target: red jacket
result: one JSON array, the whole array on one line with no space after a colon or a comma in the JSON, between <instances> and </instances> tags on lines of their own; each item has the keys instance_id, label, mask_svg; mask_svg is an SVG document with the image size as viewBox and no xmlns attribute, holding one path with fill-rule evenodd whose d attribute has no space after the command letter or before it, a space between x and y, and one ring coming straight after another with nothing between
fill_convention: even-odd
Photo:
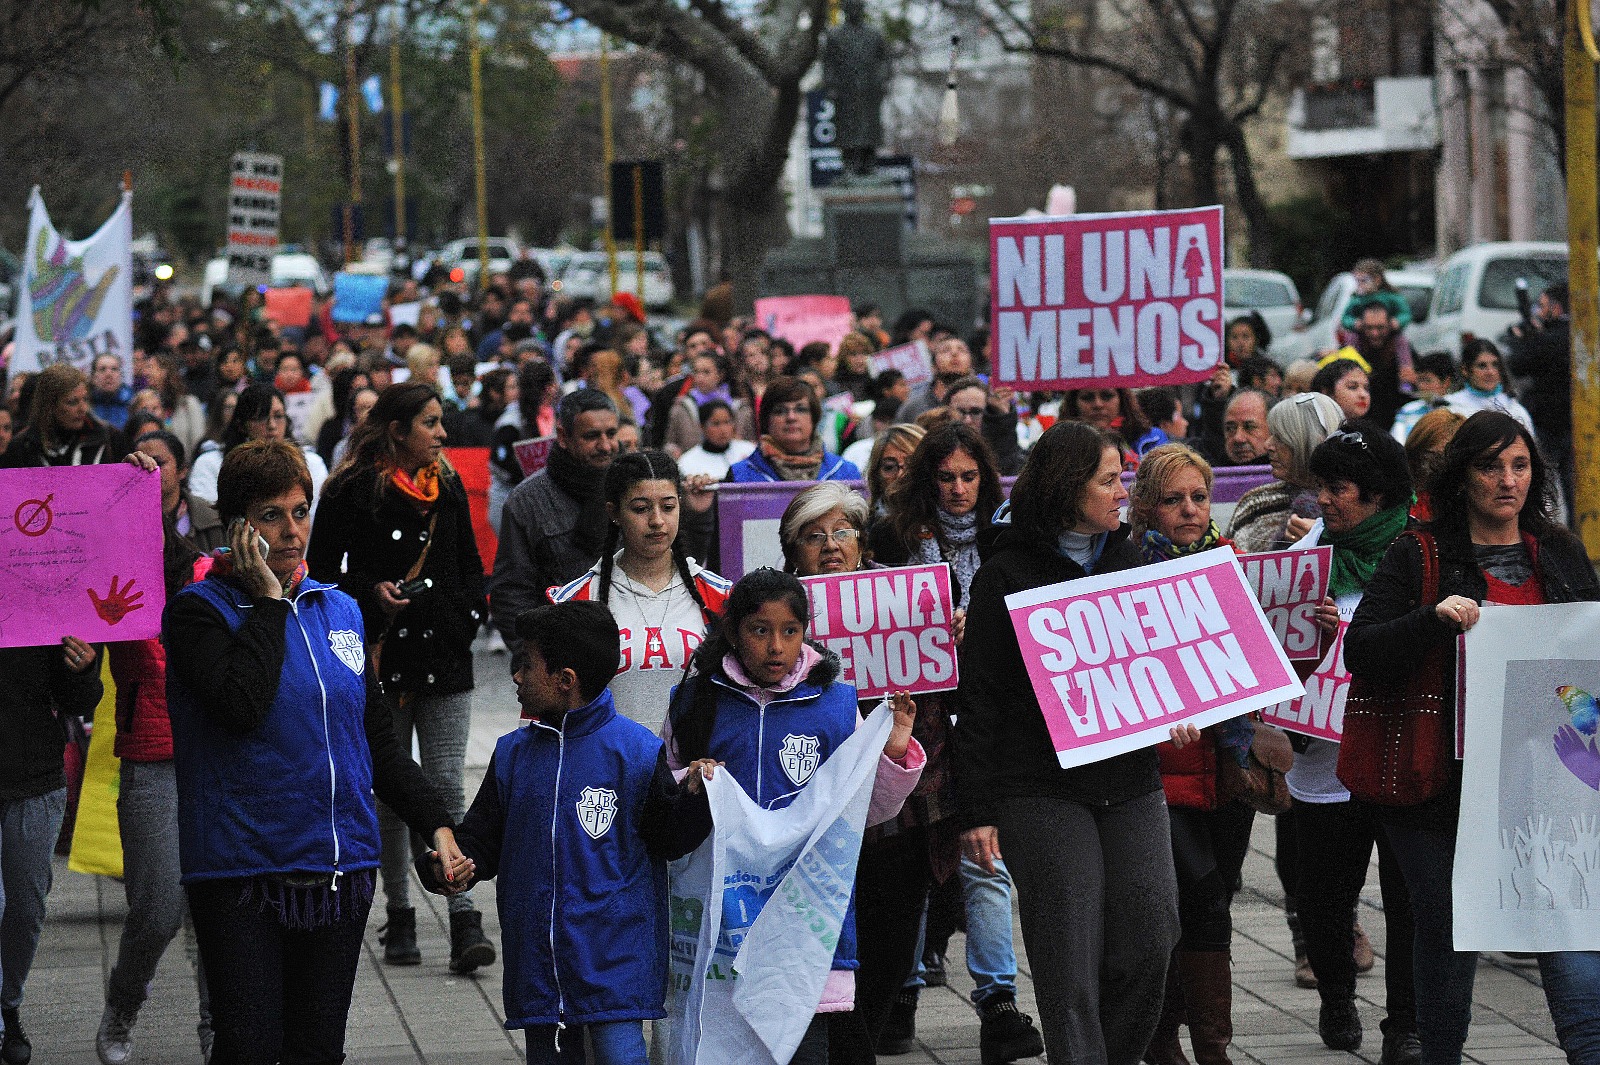
<instances>
[{"instance_id":1,"label":"red jacket","mask_svg":"<svg viewBox=\"0 0 1600 1065\"><path fill-rule=\"evenodd\" d=\"M144 640L109 644L111 672L116 686L116 732L114 752L118 758L139 762L165 761L173 758L172 736L166 701L166 651L158 637Z\"/></svg>"},{"instance_id":2,"label":"red jacket","mask_svg":"<svg viewBox=\"0 0 1600 1065\"><path fill-rule=\"evenodd\" d=\"M1157 745L1159 767L1168 805L1209 811L1218 808L1217 765L1216 745L1208 728L1202 731L1200 740L1179 750L1168 740Z\"/></svg>"}]
</instances>

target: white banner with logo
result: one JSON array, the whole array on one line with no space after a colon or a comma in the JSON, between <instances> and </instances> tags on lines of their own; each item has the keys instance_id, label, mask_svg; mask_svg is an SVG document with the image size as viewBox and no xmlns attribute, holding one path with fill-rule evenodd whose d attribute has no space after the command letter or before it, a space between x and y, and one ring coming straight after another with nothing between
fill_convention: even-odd
<instances>
[{"instance_id":1,"label":"white banner with logo","mask_svg":"<svg viewBox=\"0 0 1600 1065\"><path fill-rule=\"evenodd\" d=\"M672 919L670 1012L672 1037L669 1060L673 1065L787 1065L818 1008L848 907L878 763L894 721L885 702L811 776L800 796L786 809L771 811L759 808L724 769L706 783L715 829L697 851L673 864L670 897Z\"/></svg>"},{"instance_id":2,"label":"white banner with logo","mask_svg":"<svg viewBox=\"0 0 1600 1065\"><path fill-rule=\"evenodd\" d=\"M51 222L38 187L30 195L30 223L23 256L12 372L35 372L55 362L67 362L89 374L96 356L113 353L121 359L126 383L132 382L132 223L131 192L125 191L116 210L95 234L82 242L62 239Z\"/></svg>"}]
</instances>

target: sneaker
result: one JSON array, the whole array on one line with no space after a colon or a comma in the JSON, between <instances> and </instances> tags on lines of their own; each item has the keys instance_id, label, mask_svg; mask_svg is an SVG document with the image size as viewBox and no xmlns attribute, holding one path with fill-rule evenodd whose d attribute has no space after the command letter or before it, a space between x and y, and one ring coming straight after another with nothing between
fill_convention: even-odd
<instances>
[{"instance_id":1,"label":"sneaker","mask_svg":"<svg viewBox=\"0 0 1600 1065\"><path fill-rule=\"evenodd\" d=\"M7 1065L27 1065L31 1059L31 1044L21 1025L17 1009L6 1009L0 1012L0 1021L4 1027L3 1039L0 1039L0 1061Z\"/></svg>"},{"instance_id":2,"label":"sneaker","mask_svg":"<svg viewBox=\"0 0 1600 1065\"><path fill-rule=\"evenodd\" d=\"M1362 1044L1363 1034L1360 1016L1354 1000L1342 1001L1323 1001L1320 1012L1318 1026L1319 1034L1325 1046L1333 1050L1355 1052Z\"/></svg>"},{"instance_id":3,"label":"sneaker","mask_svg":"<svg viewBox=\"0 0 1600 1065\"><path fill-rule=\"evenodd\" d=\"M930 950L923 957L924 985L928 987L942 987L947 985L946 960L944 955Z\"/></svg>"},{"instance_id":4,"label":"sneaker","mask_svg":"<svg viewBox=\"0 0 1600 1065\"><path fill-rule=\"evenodd\" d=\"M1366 973L1372 970L1375 964L1375 956L1369 938L1357 921L1353 927L1354 937L1352 956L1357 973Z\"/></svg>"},{"instance_id":5,"label":"sneaker","mask_svg":"<svg viewBox=\"0 0 1600 1065\"><path fill-rule=\"evenodd\" d=\"M1045 1049L1041 1035L1035 1027L1033 1019L1018 1009L1013 994L1001 992L977 1007L981 1023L980 1044L982 1065L1004 1065L1022 1058L1041 1056Z\"/></svg>"},{"instance_id":6,"label":"sneaker","mask_svg":"<svg viewBox=\"0 0 1600 1065\"><path fill-rule=\"evenodd\" d=\"M126 1065L133 1058L133 1044L132 1031L137 1019L137 1011L121 1011L108 1003L105 1007L96 1037L96 1051L102 1065Z\"/></svg>"},{"instance_id":7,"label":"sneaker","mask_svg":"<svg viewBox=\"0 0 1600 1065\"><path fill-rule=\"evenodd\" d=\"M1381 1065L1420 1065L1422 1055L1418 1033L1411 1030L1394 1030L1384 1033L1382 1048Z\"/></svg>"},{"instance_id":8,"label":"sneaker","mask_svg":"<svg viewBox=\"0 0 1600 1065\"><path fill-rule=\"evenodd\" d=\"M1302 951L1297 953L1295 961L1294 980L1298 987L1306 989L1316 989L1318 985L1318 980L1306 954Z\"/></svg>"},{"instance_id":9,"label":"sneaker","mask_svg":"<svg viewBox=\"0 0 1600 1065\"><path fill-rule=\"evenodd\" d=\"M896 1056L910 1053L915 1047L916 1014L918 1005L919 993L916 988L904 988L899 993L888 1014L875 1047L876 1054L883 1056Z\"/></svg>"}]
</instances>

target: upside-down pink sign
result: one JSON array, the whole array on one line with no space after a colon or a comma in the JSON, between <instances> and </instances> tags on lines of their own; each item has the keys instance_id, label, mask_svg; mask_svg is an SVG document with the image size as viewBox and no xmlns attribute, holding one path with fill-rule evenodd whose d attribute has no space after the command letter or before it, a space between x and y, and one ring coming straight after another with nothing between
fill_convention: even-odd
<instances>
[{"instance_id":1,"label":"upside-down pink sign","mask_svg":"<svg viewBox=\"0 0 1600 1065\"><path fill-rule=\"evenodd\" d=\"M1230 548L1220 548L1161 564L1085 578L1012 594L1006 601L1028 672L1062 768L1070 768L1159 743L1180 723L1199 728L1301 695L1304 691Z\"/></svg>"}]
</instances>

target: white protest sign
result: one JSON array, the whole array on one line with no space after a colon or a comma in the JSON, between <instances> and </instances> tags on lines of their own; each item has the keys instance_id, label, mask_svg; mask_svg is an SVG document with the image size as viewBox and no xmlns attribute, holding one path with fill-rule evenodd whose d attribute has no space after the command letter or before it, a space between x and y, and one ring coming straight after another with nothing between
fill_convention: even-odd
<instances>
[{"instance_id":1,"label":"white protest sign","mask_svg":"<svg viewBox=\"0 0 1600 1065\"><path fill-rule=\"evenodd\" d=\"M1505 606L1483 611L1465 639L1466 723L1464 772L1453 878L1454 945L1457 950L1546 951L1600 950L1600 743L1596 736L1600 715L1593 693L1600 692L1600 602L1541 606Z\"/></svg>"},{"instance_id":2,"label":"white protest sign","mask_svg":"<svg viewBox=\"0 0 1600 1065\"><path fill-rule=\"evenodd\" d=\"M1222 361L1223 240L1221 207L1182 210L990 220L991 308L996 340L998 382L1029 390L1176 385L1206 380Z\"/></svg>"},{"instance_id":3,"label":"white protest sign","mask_svg":"<svg viewBox=\"0 0 1600 1065\"><path fill-rule=\"evenodd\" d=\"M875 377L890 368L899 371L913 388L931 381L934 377L929 349L926 342L919 340L908 344L887 348L868 357L869 372Z\"/></svg>"},{"instance_id":4,"label":"white protest sign","mask_svg":"<svg viewBox=\"0 0 1600 1065\"><path fill-rule=\"evenodd\" d=\"M122 360L125 383L132 383L132 223L131 192L124 192L119 206L96 233L83 241L67 241L55 230L37 186L29 196L30 218L17 299L15 346L10 372L36 372L51 364L65 361L88 374L97 355L114 354Z\"/></svg>"},{"instance_id":5,"label":"white protest sign","mask_svg":"<svg viewBox=\"0 0 1600 1065\"><path fill-rule=\"evenodd\" d=\"M1316 611L1327 593L1331 570L1332 547L1322 546L1242 555L1240 561L1246 579L1291 661L1318 659L1321 631L1317 624Z\"/></svg>"},{"instance_id":6,"label":"white protest sign","mask_svg":"<svg viewBox=\"0 0 1600 1065\"><path fill-rule=\"evenodd\" d=\"M943 564L859 571L802 578L812 602L811 636L841 658L841 681L854 685L862 699L884 696L902 690L913 694L954 689L958 683L955 646L951 628L953 601L949 565Z\"/></svg>"},{"instance_id":7,"label":"white protest sign","mask_svg":"<svg viewBox=\"0 0 1600 1065\"><path fill-rule=\"evenodd\" d=\"M227 234L228 279L231 283L253 286L268 284L271 279L272 260L278 246L283 160L281 156L255 152L238 152L232 157L230 171L228 225Z\"/></svg>"},{"instance_id":8,"label":"white protest sign","mask_svg":"<svg viewBox=\"0 0 1600 1065\"><path fill-rule=\"evenodd\" d=\"M814 774L792 805L776 811L759 808L725 769L706 782L714 824L713 834L692 854L672 864L669 894L672 932L668 1007L672 1036L667 1059L674 1065L786 1065L818 1008L849 904L878 762L894 722L886 703L875 710Z\"/></svg>"},{"instance_id":9,"label":"white protest sign","mask_svg":"<svg viewBox=\"0 0 1600 1065\"><path fill-rule=\"evenodd\" d=\"M1026 666L1062 768L1071 768L1160 743L1178 723L1200 728L1305 694L1265 616L1247 586L1236 554L1226 546L1150 566L1073 580L1009 595L1005 600Z\"/></svg>"}]
</instances>

